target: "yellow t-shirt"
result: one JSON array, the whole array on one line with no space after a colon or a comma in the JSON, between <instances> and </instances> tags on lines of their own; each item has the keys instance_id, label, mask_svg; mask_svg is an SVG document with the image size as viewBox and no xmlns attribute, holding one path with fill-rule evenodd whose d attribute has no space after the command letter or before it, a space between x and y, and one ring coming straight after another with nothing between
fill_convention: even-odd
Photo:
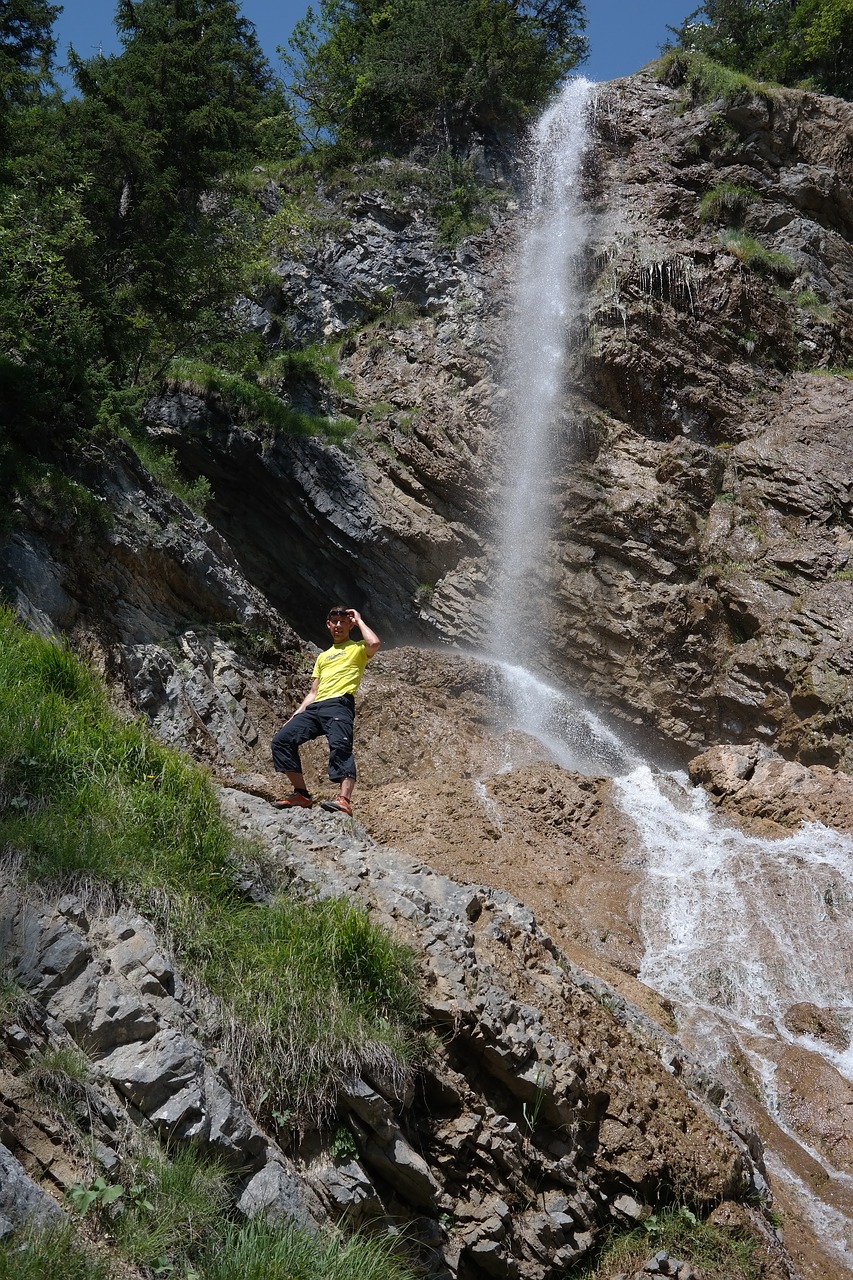
<instances>
[{"instance_id":1,"label":"yellow t-shirt","mask_svg":"<svg viewBox=\"0 0 853 1280\"><path fill-rule=\"evenodd\" d=\"M324 651L316 658L311 679L320 678L315 702L355 693L360 683L368 658L364 641L347 640Z\"/></svg>"}]
</instances>

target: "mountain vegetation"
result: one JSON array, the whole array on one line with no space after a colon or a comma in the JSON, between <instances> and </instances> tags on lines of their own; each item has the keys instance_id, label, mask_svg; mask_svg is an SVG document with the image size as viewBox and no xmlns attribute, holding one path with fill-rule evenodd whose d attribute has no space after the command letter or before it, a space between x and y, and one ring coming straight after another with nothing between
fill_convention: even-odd
<instances>
[{"instance_id":1,"label":"mountain vegetation","mask_svg":"<svg viewBox=\"0 0 853 1280\"><path fill-rule=\"evenodd\" d=\"M452 149L473 133L523 120L552 93L555 86L585 55L583 0L374 0L322 0L318 16L310 9L291 39L292 88L308 125L356 148L386 147L405 150L418 145L437 145Z\"/></svg>"},{"instance_id":2,"label":"mountain vegetation","mask_svg":"<svg viewBox=\"0 0 853 1280\"><path fill-rule=\"evenodd\" d=\"M853 0L708 0L672 29L677 47L703 54L726 67L759 78L849 98L853 92Z\"/></svg>"},{"instance_id":3,"label":"mountain vegetation","mask_svg":"<svg viewBox=\"0 0 853 1280\"><path fill-rule=\"evenodd\" d=\"M470 205L470 180L454 156L473 132L506 120L522 122L584 53L582 0L488 0L380 5L370 0L324 0L318 18L310 12L294 33L289 90L273 73L236 0L142 0L118 5L115 21L122 48L117 55L83 58L72 49L68 59L76 93L64 100L53 78L55 43L51 28L60 9L44 0L10 0L0 20L0 132L4 145L0 176L0 410L10 427L5 449L7 483L12 476L15 447L29 451L81 431L134 434L145 393L189 359L220 372L246 410L280 418L286 430L312 429L260 385L274 380L264 339L246 332L233 301L264 295L268 229L251 171L259 163L305 168L305 130L311 128L314 163L338 163L351 147L372 155L419 145L447 156L436 168L439 199Z\"/></svg>"}]
</instances>

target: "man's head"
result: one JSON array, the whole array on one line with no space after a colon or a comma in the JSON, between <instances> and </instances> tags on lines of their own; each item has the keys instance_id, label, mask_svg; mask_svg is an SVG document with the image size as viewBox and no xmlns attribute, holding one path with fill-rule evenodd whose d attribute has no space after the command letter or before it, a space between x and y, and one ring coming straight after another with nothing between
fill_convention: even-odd
<instances>
[{"instance_id":1,"label":"man's head","mask_svg":"<svg viewBox=\"0 0 853 1280\"><path fill-rule=\"evenodd\" d=\"M351 629L354 625L353 610L343 605L334 605L328 612L326 623L327 627L335 642L348 640Z\"/></svg>"}]
</instances>

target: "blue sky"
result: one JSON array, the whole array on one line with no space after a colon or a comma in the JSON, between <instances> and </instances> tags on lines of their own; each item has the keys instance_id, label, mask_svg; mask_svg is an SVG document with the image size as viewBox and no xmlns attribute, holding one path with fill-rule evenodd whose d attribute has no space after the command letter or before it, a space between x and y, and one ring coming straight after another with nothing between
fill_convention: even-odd
<instances>
[{"instance_id":1,"label":"blue sky","mask_svg":"<svg viewBox=\"0 0 853 1280\"><path fill-rule=\"evenodd\" d=\"M632 73L657 56L659 46L667 37L666 24L675 25L698 6L699 0L587 0L588 34L591 45L591 58L581 70L591 80L605 80ZM79 56L92 56L101 46L106 54L119 49L113 25L116 0L67 0L55 28L58 61L62 61L68 45L72 43ZM304 15L309 0L243 0L242 12L255 26L260 42L273 66L277 68L276 46L285 44L295 22Z\"/></svg>"}]
</instances>

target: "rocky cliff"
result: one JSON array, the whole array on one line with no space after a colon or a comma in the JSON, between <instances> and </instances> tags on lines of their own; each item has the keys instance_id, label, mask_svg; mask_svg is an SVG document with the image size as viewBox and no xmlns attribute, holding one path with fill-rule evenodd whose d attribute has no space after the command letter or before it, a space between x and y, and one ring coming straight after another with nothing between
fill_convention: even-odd
<instances>
[{"instance_id":1,"label":"rocky cliff","mask_svg":"<svg viewBox=\"0 0 853 1280\"><path fill-rule=\"evenodd\" d=\"M36 900L13 883L4 897L3 950L36 1002L5 1034L3 1143L32 1176L58 1190L93 1171L28 1088L22 1067L38 1046L76 1042L91 1058L96 1084L78 1101L102 1168L110 1169L125 1125L142 1123L164 1137L198 1141L243 1170L239 1203L320 1221L383 1219L408 1226L429 1275L555 1277L592 1248L609 1225L634 1223L658 1203L718 1204L762 1239L764 1275L789 1275L790 1259L752 1201L767 1201L761 1143L779 1135L751 1103L759 1086L747 1067L724 1087L677 1043L674 1011L636 980L644 941L630 904L643 867L635 829L613 802L609 779L560 770L533 740L495 723L501 673L476 661L403 647L373 664L363 692L361 812L367 828L271 811L267 741L304 688L317 623L330 596L351 599L390 641L480 643L489 628L492 518L505 456L524 443L505 431L500 373L523 197L508 189L487 230L453 250L441 246L418 191L390 194L380 171L363 175L366 191L318 191L329 218L276 263L281 288L249 320L298 341L334 341L347 391L302 387L359 421L343 446L238 423L218 399L167 389L146 407L147 428L215 492L204 520L156 485L130 450L116 444L64 462L22 498L2 537L3 581L21 616L46 633L61 629L107 675L125 709L143 711L164 738L209 764L222 783L225 810L268 848L273 878L360 898L422 953L428 1017L440 1040L412 1093L379 1079L354 1079L336 1103L355 1152L342 1160L316 1131L295 1147L252 1114L221 1046L151 922L80 894ZM815 817L847 829L847 801L829 767L849 767L850 421L852 154L853 109L847 104L793 92L696 105L685 87L638 76L602 94L585 182L594 215L587 254L588 306L579 331L554 484L550 554L532 591L548 599L541 664L639 731L688 748L740 742L745 757L703 757L693 774L745 821L789 823ZM816 1115L793 1057L787 1061L787 1116L818 1149L833 1150L837 1109ZM843 1275L793 1208L787 1244L809 1275ZM24 1179L21 1203L45 1203Z\"/></svg>"}]
</instances>

